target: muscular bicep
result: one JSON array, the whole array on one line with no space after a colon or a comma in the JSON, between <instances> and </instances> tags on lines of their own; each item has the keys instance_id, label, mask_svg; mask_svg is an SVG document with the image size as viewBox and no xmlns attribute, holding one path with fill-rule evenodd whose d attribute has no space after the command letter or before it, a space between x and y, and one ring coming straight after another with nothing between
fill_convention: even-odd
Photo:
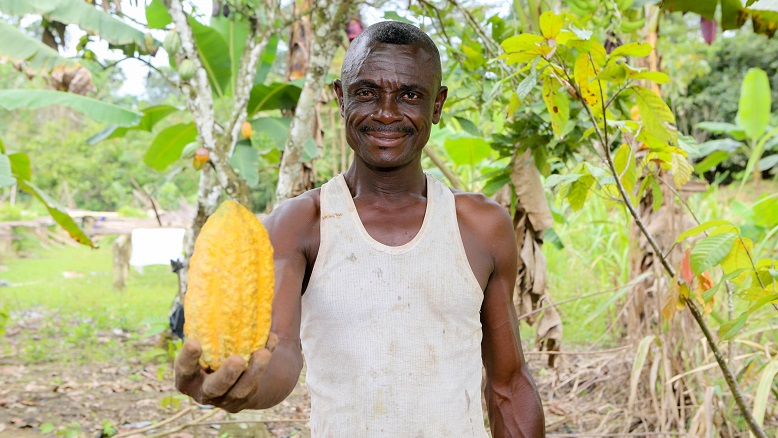
<instances>
[{"instance_id":1,"label":"muscular bicep","mask_svg":"<svg viewBox=\"0 0 778 438\"><path fill-rule=\"evenodd\" d=\"M485 366L492 379L502 380L510 378L512 374L521 369L524 365L516 316L513 300L513 294L517 272L517 250L511 223L501 223L499 229L501 237L495 236L496 242L493 246L494 270L488 281L484 294L484 300L482 306L482 314L483 339L482 352Z\"/></svg>"},{"instance_id":2,"label":"muscular bicep","mask_svg":"<svg viewBox=\"0 0 778 438\"><path fill-rule=\"evenodd\" d=\"M310 234L312 223L318 216L316 205L305 199L296 199L288 201L278 208L265 219L264 223L269 233L274 250L275 294L273 305L272 330L282 339L284 338L299 341L301 312L301 298L306 272L309 262Z\"/></svg>"},{"instance_id":3,"label":"muscular bicep","mask_svg":"<svg viewBox=\"0 0 778 438\"><path fill-rule=\"evenodd\" d=\"M537 438L545 436L544 427L544 417L539 395L529 372L523 355L514 304L512 299L517 273L517 246L513 234L512 223L506 222L493 229L504 237L494 239L494 256L495 268L485 290L481 313L483 332L482 352L484 365L486 369L486 385L485 392L489 413L490 427L495 438Z\"/></svg>"}]
</instances>

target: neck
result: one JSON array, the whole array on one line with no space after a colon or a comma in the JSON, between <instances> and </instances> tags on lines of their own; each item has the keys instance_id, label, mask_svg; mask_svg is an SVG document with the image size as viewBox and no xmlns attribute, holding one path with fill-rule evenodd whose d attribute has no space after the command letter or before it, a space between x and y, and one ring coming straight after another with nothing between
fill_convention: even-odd
<instances>
[{"instance_id":1,"label":"neck","mask_svg":"<svg viewBox=\"0 0 778 438\"><path fill-rule=\"evenodd\" d=\"M353 197L366 196L373 196L385 198L411 197L426 196L426 179L421 166L421 156L406 165L389 169L372 167L357 156L354 161L344 175L345 180L351 192Z\"/></svg>"}]
</instances>

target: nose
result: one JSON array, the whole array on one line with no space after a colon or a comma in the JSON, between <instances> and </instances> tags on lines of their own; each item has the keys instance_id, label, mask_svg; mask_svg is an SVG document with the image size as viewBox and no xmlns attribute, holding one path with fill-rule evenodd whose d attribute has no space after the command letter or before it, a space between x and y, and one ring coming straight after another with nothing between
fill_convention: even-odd
<instances>
[{"instance_id":1,"label":"nose","mask_svg":"<svg viewBox=\"0 0 778 438\"><path fill-rule=\"evenodd\" d=\"M402 121L403 117L399 110L397 103L391 94L383 97L379 100L376 108L372 115L373 120L386 124Z\"/></svg>"}]
</instances>

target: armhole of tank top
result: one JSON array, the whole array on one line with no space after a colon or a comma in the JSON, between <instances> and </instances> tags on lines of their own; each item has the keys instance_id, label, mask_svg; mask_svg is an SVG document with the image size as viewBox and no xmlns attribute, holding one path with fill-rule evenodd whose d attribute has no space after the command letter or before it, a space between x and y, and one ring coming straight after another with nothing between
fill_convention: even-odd
<instances>
[{"instance_id":1,"label":"armhole of tank top","mask_svg":"<svg viewBox=\"0 0 778 438\"><path fill-rule=\"evenodd\" d=\"M325 222L321 220L323 214L323 201L325 193L331 191L332 187L326 187L330 182L323 184L320 191L320 202L319 229L320 237L319 248L317 254L306 289L301 298L301 302L311 295L311 286L317 278L321 275L320 272L323 268L320 267L323 263L322 255L327 253L329 250L329 237L326 233L327 227L323 225Z\"/></svg>"},{"instance_id":2,"label":"armhole of tank top","mask_svg":"<svg viewBox=\"0 0 778 438\"><path fill-rule=\"evenodd\" d=\"M454 232L456 237L457 245L464 261L465 266L463 267L467 272L466 277L479 293L479 295L483 300L484 292L472 268L472 266L466 252L460 229L456 206L456 197L452 191L447 186L443 185L445 189L450 195L452 200L451 204L453 209L453 222Z\"/></svg>"}]
</instances>

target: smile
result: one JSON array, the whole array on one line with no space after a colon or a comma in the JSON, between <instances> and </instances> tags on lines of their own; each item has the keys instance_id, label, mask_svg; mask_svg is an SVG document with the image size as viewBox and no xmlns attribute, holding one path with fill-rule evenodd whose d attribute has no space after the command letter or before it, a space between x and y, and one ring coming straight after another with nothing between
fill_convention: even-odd
<instances>
[{"instance_id":1,"label":"smile","mask_svg":"<svg viewBox=\"0 0 778 438\"><path fill-rule=\"evenodd\" d=\"M382 147L389 147L399 145L405 138L408 134L401 132L379 132L374 131L366 133L371 138L374 143Z\"/></svg>"}]
</instances>

